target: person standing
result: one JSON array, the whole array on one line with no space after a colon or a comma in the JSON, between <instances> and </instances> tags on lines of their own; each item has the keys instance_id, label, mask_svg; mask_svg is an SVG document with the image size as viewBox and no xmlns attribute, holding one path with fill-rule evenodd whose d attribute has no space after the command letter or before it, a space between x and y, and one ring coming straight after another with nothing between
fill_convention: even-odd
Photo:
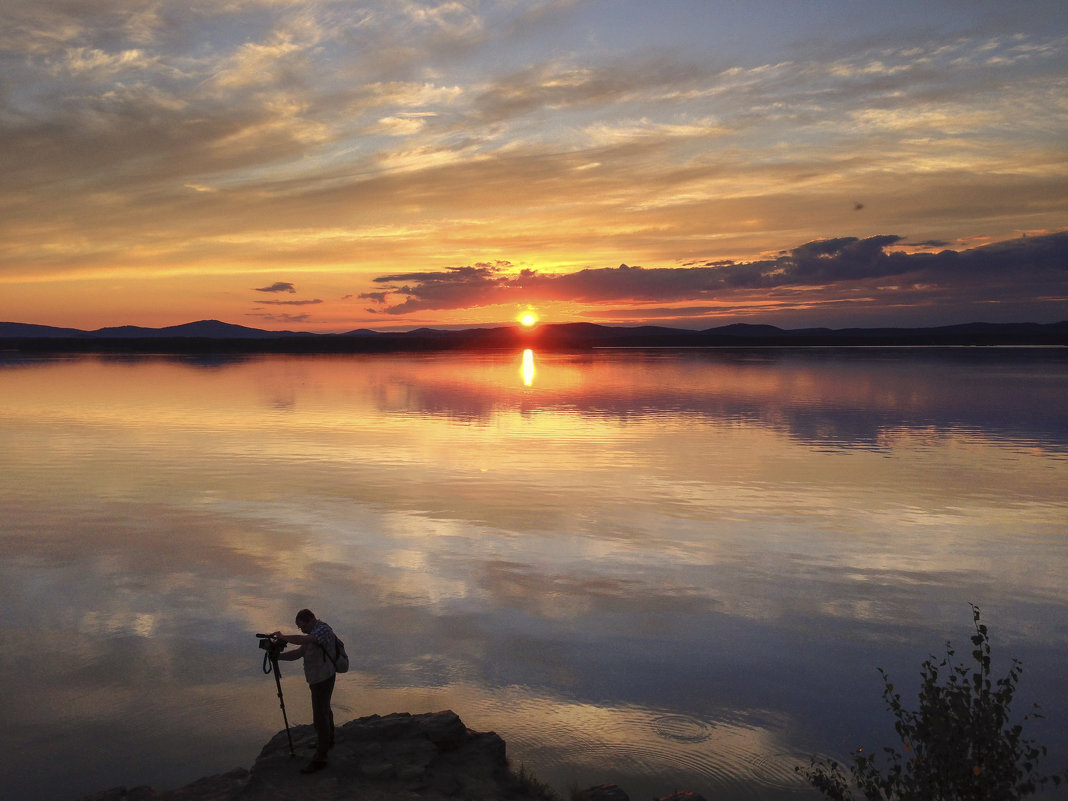
<instances>
[{"instance_id":1,"label":"person standing","mask_svg":"<svg viewBox=\"0 0 1068 801\"><path fill-rule=\"evenodd\" d=\"M277 631L272 636L279 642L299 645L295 650L280 653L277 658L281 660L294 661L303 657L305 676L310 688L313 714L313 722L317 737L316 751L310 762L300 770L304 773L313 773L327 766L327 753L334 745L334 727L331 702L336 676L332 655L337 654L337 639L330 626L317 618L309 609L302 609L297 614L295 622L302 633L287 635Z\"/></svg>"}]
</instances>

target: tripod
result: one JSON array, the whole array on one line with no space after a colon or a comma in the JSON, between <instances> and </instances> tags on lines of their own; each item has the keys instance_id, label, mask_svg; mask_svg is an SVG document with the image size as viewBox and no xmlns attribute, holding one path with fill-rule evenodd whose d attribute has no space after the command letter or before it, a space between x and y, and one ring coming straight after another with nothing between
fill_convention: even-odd
<instances>
[{"instance_id":1,"label":"tripod","mask_svg":"<svg viewBox=\"0 0 1068 801\"><path fill-rule=\"evenodd\" d=\"M264 659L264 674L273 672L276 684L278 696L283 717L291 758L296 756L289 727L280 680L280 671L277 658L277 654L271 649L267 649Z\"/></svg>"}]
</instances>

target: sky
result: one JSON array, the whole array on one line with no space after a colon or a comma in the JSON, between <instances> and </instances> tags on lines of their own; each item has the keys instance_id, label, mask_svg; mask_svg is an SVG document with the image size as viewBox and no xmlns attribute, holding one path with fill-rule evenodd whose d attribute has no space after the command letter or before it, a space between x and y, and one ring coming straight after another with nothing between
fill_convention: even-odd
<instances>
[{"instance_id":1,"label":"sky","mask_svg":"<svg viewBox=\"0 0 1068 801\"><path fill-rule=\"evenodd\" d=\"M334 331L511 324L527 311L544 321L706 328L741 322L782 328L1068 320L1068 7L1063 0L1000 2L941 0L497 0L4 0L0 19L0 320L91 329L126 324L159 327L209 318L271 330Z\"/></svg>"}]
</instances>

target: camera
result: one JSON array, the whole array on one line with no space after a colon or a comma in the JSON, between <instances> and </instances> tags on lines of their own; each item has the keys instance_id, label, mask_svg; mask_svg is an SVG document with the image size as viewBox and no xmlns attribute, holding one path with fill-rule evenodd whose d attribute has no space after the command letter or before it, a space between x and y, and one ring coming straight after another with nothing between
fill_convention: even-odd
<instances>
[{"instance_id":1,"label":"camera","mask_svg":"<svg viewBox=\"0 0 1068 801\"><path fill-rule=\"evenodd\" d=\"M260 649L265 651L263 659L263 674L273 674L275 679L277 691L286 731L291 758L296 756L287 717L280 679L280 672L278 662L278 657L286 647L288 643L276 638L271 634L257 633L258 645Z\"/></svg>"},{"instance_id":2,"label":"camera","mask_svg":"<svg viewBox=\"0 0 1068 801\"><path fill-rule=\"evenodd\" d=\"M271 658L282 652L286 648L287 643L275 639L273 635L257 633L255 636L258 638L258 646L267 652L266 657Z\"/></svg>"}]
</instances>

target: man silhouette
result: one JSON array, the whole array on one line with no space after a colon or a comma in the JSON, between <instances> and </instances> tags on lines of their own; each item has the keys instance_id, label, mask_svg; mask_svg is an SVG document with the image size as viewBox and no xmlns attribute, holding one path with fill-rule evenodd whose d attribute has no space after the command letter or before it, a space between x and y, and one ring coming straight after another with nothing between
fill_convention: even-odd
<instances>
[{"instance_id":1,"label":"man silhouette","mask_svg":"<svg viewBox=\"0 0 1068 801\"><path fill-rule=\"evenodd\" d=\"M294 661L303 657L305 676L311 692L313 721L317 736L317 745L315 753L310 762L300 770L304 773L313 773L327 766L327 752L334 745L334 726L331 705L331 699L336 677L336 671L331 656L337 654L337 640L330 626L320 620L308 609L302 609L297 614L295 622L302 634L286 635L276 631L273 636L280 642L299 645L295 650L281 653L276 657L280 660Z\"/></svg>"}]
</instances>

